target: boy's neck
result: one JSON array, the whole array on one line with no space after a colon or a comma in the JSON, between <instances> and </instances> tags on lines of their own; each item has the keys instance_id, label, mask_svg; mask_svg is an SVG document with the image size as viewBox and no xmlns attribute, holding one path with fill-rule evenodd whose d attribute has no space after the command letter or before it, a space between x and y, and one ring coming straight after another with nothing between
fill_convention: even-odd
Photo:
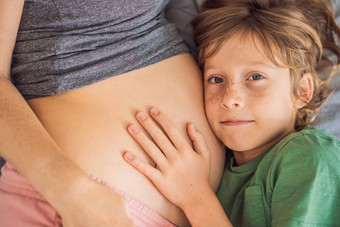
<instances>
[{"instance_id":1,"label":"boy's neck","mask_svg":"<svg viewBox=\"0 0 340 227\"><path fill-rule=\"evenodd\" d=\"M268 143L256 148L246 151L233 151L233 155L235 160L235 164L236 166L240 166L246 164L250 162L262 154L270 149L274 146L284 138L290 134L294 132L295 131L288 133L281 135L281 136L274 139Z\"/></svg>"}]
</instances>

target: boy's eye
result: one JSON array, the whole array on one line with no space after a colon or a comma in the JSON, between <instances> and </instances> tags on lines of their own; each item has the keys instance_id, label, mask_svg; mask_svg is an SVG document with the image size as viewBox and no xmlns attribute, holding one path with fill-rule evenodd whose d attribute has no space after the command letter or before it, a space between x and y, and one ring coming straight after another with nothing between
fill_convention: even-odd
<instances>
[{"instance_id":1,"label":"boy's eye","mask_svg":"<svg viewBox=\"0 0 340 227\"><path fill-rule=\"evenodd\" d=\"M223 81L223 79L219 77L211 77L208 81L211 83L215 84L218 83L222 83Z\"/></svg>"},{"instance_id":2,"label":"boy's eye","mask_svg":"<svg viewBox=\"0 0 340 227\"><path fill-rule=\"evenodd\" d=\"M257 73L252 75L249 77L249 80L259 80L265 78L260 74Z\"/></svg>"}]
</instances>

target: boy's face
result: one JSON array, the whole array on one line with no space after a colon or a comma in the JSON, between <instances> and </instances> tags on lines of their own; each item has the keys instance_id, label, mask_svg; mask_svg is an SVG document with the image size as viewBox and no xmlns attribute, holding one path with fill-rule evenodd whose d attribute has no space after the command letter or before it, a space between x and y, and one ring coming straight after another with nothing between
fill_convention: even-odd
<instances>
[{"instance_id":1,"label":"boy's face","mask_svg":"<svg viewBox=\"0 0 340 227\"><path fill-rule=\"evenodd\" d=\"M294 99L291 90L290 76L289 69L276 66L265 57L263 48L259 41L255 39L256 47L252 38L240 39L240 35L235 35L227 40L216 53L205 61L204 74L205 106L208 120L217 137L229 148L234 151L236 162L240 165L249 162L275 144L286 135L294 131L294 123L296 111Z\"/></svg>"}]
</instances>

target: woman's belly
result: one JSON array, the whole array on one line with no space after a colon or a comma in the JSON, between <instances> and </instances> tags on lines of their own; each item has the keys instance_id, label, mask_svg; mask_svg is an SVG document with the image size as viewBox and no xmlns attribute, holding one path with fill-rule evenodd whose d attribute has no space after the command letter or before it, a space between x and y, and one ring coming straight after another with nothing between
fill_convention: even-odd
<instances>
[{"instance_id":1,"label":"woman's belly","mask_svg":"<svg viewBox=\"0 0 340 227\"><path fill-rule=\"evenodd\" d=\"M144 68L104 80L94 84L59 95L30 100L29 104L50 134L66 155L81 167L84 171L101 179L132 196L175 224L181 226L187 224L183 213L160 194L150 181L123 160L122 155L123 151L131 151L144 160L153 165L153 162L128 134L126 129L129 123L136 123L135 114L138 110L148 111L151 106L156 106L168 116L178 127L184 136L189 140L186 134L186 123L190 121L195 123L196 127L203 133L212 153L211 185L217 191L224 165L224 153L223 148L213 134L205 118L203 102L201 76L200 72L191 56L187 54L183 54Z\"/></svg>"}]
</instances>

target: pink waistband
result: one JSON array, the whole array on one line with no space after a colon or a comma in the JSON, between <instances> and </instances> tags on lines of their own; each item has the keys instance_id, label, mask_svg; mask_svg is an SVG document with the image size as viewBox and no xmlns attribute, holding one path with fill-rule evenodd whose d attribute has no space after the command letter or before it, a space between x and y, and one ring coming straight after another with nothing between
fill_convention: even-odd
<instances>
[{"instance_id":1,"label":"pink waistband","mask_svg":"<svg viewBox=\"0 0 340 227\"><path fill-rule=\"evenodd\" d=\"M129 208L130 216L134 222L135 226L142 227L174 227L174 225L170 222L154 211L150 209L140 202L134 198L119 190L113 186L95 177L91 176L95 180L106 185L117 192L123 196ZM42 195L19 173L16 170L12 165L7 162L2 169L2 175L0 181L0 189L12 193L18 194L39 200L46 201Z\"/></svg>"},{"instance_id":2,"label":"pink waistband","mask_svg":"<svg viewBox=\"0 0 340 227\"><path fill-rule=\"evenodd\" d=\"M129 208L129 212L131 217L134 222L135 226L152 227L175 227L175 225L174 225L163 217L154 211L150 209L140 202L134 198L116 188L115 187L96 177L90 176L91 177L97 181L104 184L115 191L123 196Z\"/></svg>"}]
</instances>

